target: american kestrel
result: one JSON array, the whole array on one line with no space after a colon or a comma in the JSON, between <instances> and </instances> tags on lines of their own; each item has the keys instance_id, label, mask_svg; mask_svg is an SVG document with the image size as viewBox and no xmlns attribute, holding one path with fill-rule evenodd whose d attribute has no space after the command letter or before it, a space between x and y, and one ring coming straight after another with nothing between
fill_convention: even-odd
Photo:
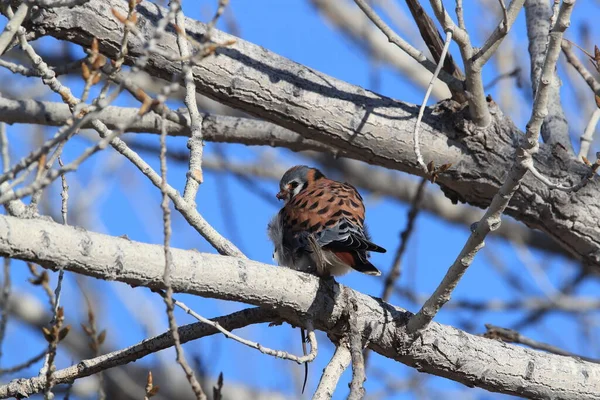
<instances>
[{"instance_id":1,"label":"american kestrel","mask_svg":"<svg viewBox=\"0 0 600 400\"><path fill-rule=\"evenodd\" d=\"M320 276L340 275L348 272L351 268L369 275L380 276L380 271L368 261L370 251L385 253L385 249L371 242L364 226L365 210L362 198L356 189L348 183L343 183L328 179L317 169L301 165L290 168L281 178L278 199L284 200L284 206L268 225L268 234L275 247L273 258L279 265L306 272L315 273Z\"/></svg>"}]
</instances>

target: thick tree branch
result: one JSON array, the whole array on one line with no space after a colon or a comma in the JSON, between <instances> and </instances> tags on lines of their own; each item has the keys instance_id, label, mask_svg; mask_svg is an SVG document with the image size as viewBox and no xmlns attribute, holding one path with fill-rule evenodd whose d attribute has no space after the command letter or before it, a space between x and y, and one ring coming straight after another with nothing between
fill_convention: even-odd
<instances>
[{"instance_id":1,"label":"thick tree branch","mask_svg":"<svg viewBox=\"0 0 600 400\"><path fill-rule=\"evenodd\" d=\"M203 136L206 141L283 147L295 151L313 150L328 153L335 153L334 149L313 140L305 139L294 132L265 121L246 118L204 114L202 124ZM410 202L416 192L418 183L409 179L402 178L397 174L371 168L366 170L362 163L340 159L334 166L356 185L380 195L385 195L404 202ZM30 100L13 100L0 97L0 120L9 123L26 123L50 126L63 126L72 116L67 104ZM475 208L462 205L453 205L440 191L427 189L420 207L424 210L430 212L450 222L468 226L481 218L483 212ZM545 251L566 255L567 253L545 234L525 227L507 219L498 230L492 233L497 236L538 248ZM246 176L255 176L278 181L286 170L286 166L273 166L262 168L258 165L252 164L224 162L209 158L205 167L210 170L227 171ZM123 120L129 120L140 111L136 108L108 106L95 117L114 130ZM149 133L159 134L161 129L161 117L153 112L149 112L127 127L126 132ZM187 115L177 114L181 117L180 124L165 120L165 128L170 136L191 136L187 121ZM180 161L187 162L189 155L185 154ZM91 123L86 123L83 128L92 128ZM135 150L140 148L132 144Z\"/></svg>"},{"instance_id":2,"label":"thick tree branch","mask_svg":"<svg viewBox=\"0 0 600 400\"><path fill-rule=\"evenodd\" d=\"M412 149L411 130L417 110L413 106L387 98L337 80L288 60L238 38L235 45L217 50L215 55L194 68L197 89L215 99L295 131L305 138L314 139L339 149L350 157L389 168L420 175ZM495 105L489 104L493 122L484 130L474 129L464 112L455 112L442 106L432 108L425 116L422 136L424 157L439 165L452 162L453 168L439 178L438 182L451 198L486 208L504 180L511 165L522 134ZM526 177L507 210L509 214L531 226L545 231L578 258L592 264L600 265L600 204L593 199L600 197L600 184L593 182L573 196L551 190L533 177ZM92 0L80 7L61 10L60 16L49 10L44 10L26 25L35 32L89 46L93 37L99 38L101 51L109 56L116 56L122 29L110 11L111 7L123 8L124 2ZM545 176L568 182L578 182L587 172L586 166L564 153L555 155L550 146L542 148L535 158L536 165ZM167 79L180 71L180 64L157 54L149 60L147 70L150 74ZM139 28L144 35L164 11L151 3L143 2L138 6ZM127 62L131 62L143 52L143 43L137 38L131 38ZM198 38L205 33L205 25L187 19L188 35ZM168 31L157 45L164 51L175 48L175 34ZM220 43L233 39L228 35L213 29L212 39Z\"/></svg>"},{"instance_id":3,"label":"thick tree branch","mask_svg":"<svg viewBox=\"0 0 600 400\"><path fill-rule=\"evenodd\" d=\"M429 324L419 339L407 348L406 322L409 315L406 311L353 291L336 283L284 268L277 268L240 258L173 249L173 264L171 283L174 291L253 304L277 312L279 316L294 324L299 324L306 314L312 317L315 328L326 332L335 337L343 335L345 312L348 307L346 296L339 296L344 290L356 297L356 320L365 331L370 348L384 356L417 368L421 371L439 375L472 386L477 386L489 390L537 399L548 398L565 398L592 399L600 396L600 366L572 358L543 353L471 335L454 328L435 323ZM0 255L35 262L47 268L55 268L61 264L66 270L108 280L116 280L135 286L164 289L162 247L99 234L40 220L25 220L4 216L0 216Z\"/></svg>"},{"instance_id":4,"label":"thick tree branch","mask_svg":"<svg viewBox=\"0 0 600 400\"><path fill-rule=\"evenodd\" d=\"M214 142L231 143L239 143L247 145L266 145L287 148L294 151L312 150L333 153L334 149L314 140L304 139L296 133L268 122L255 119L207 114L202 114L202 121L203 139ZM8 123L18 123L37 124L49 126L63 126L73 117L67 104L32 100L13 100L0 97L0 121ZM94 117L101 121L111 130L121 126L124 120L129 121L139 113L139 109L111 106L107 106ZM161 115L154 112L148 112L126 127L125 132L161 134ZM169 136L179 136L190 137L188 116L180 113L173 113L180 118L177 122L166 120L164 128ZM93 128L93 124L89 121L85 121L81 128Z\"/></svg>"},{"instance_id":5,"label":"thick tree branch","mask_svg":"<svg viewBox=\"0 0 600 400\"><path fill-rule=\"evenodd\" d=\"M340 378L343 373L351 363L351 354L349 349L347 343L343 342L338 344L334 353L331 359L324 370L319 382L318 386L313 396L313 400L327 400L331 399L340 379Z\"/></svg>"}]
</instances>

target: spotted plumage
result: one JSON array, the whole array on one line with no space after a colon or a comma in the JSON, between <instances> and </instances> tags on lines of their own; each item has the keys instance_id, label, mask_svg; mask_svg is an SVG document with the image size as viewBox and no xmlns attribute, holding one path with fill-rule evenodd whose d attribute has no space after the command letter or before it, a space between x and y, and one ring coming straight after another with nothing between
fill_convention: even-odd
<instances>
[{"instance_id":1,"label":"spotted plumage","mask_svg":"<svg viewBox=\"0 0 600 400\"><path fill-rule=\"evenodd\" d=\"M328 179L317 169L304 166L296 166L286 172L280 182L280 191L276 196L286 202L268 226L269 235L275 246L274 257L278 264L299 270L315 273L320 276L337 275L345 273L351 268L370 275L380 275L380 271L369 262L368 255L370 251L384 253L385 249L371 242L365 230L365 210L362 197L352 185Z\"/></svg>"}]
</instances>

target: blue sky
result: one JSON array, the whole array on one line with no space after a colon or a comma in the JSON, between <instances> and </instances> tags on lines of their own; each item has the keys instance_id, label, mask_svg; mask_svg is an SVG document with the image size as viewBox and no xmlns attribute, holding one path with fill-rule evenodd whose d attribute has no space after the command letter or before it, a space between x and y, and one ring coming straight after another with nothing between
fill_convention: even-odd
<instances>
[{"instance_id":1,"label":"blue sky","mask_svg":"<svg viewBox=\"0 0 600 400\"><path fill-rule=\"evenodd\" d=\"M307 0L231 0L229 8L239 27L242 38L329 75L403 101L419 104L425 92L384 65L374 71L363 51L319 15ZM75 174L67 175L72 205L84 200L90 201L84 217L74 222L88 229L113 235L127 235L130 239L151 243L162 243L162 220L159 191L134 167L109 149L91 159ZM266 224L279 207L264 200L232 177L205 171L205 181L199 191L197 202L200 213L220 232L233 241L252 259L271 264L272 249L266 235ZM206 361L209 375L216 377L223 370L225 382L237 382L261 389L279 391L291 396L299 394L298 377L303 368L288 362L268 357L218 335L185 345L188 356L197 355ZM100 329L108 328L107 344L112 350L136 343L151 334L138 323L150 321L157 334L167 329L162 300L147 290L85 278L84 282L97 307ZM416 229L404 258L400 286L409 286L419 293L427 295L433 291L468 237L468 229L448 223L423 212L417 219ZM488 240L486 250L479 254L453 295L453 299L488 300L493 299L514 300L515 293L498 274L490 261L491 252L511 271L520 276L529 293L544 295L511 244L494 238ZM367 219L374 241L388 249L388 254L374 254L371 261L385 272L390 268L400 232L405 228L407 209L406 205L362 191L367 208ZM551 314L535 327L526 329L521 333L588 356L600 356L599 349L584 341L575 319L559 314ZM9 323L0 368L5 368L39 352L45 346L40 334L13 318ZM435 318L438 322L457 326L470 325L468 332L483 333L485 323L509 327L524 314L517 312L475 313L448 309ZM286 326L274 327L254 326L240 331L242 335L271 347L301 353L298 331ZM400 364L373 354L366 387L369 394L380 394L384 387L376 371L384 371L396 382L418 373ZM251 161L267 154L273 155L282 165L291 166L303 160L288 150L247 148L240 145L221 145L220 150L232 160ZM454 398L457 394L485 400L502 397L436 377L425 376L424 386L439 398ZM578 264L560 257L551 257L532 250L531 259L543 266L551 285L556 286L578 272ZM77 330L86 317L82 296L74 275L67 273L62 301L68 318ZM210 246L174 212L172 246L211 252ZM245 307L239 304L180 295L180 299L206 317L219 316ZM13 162L27 153L32 139L42 130L16 125L7 127ZM381 296L382 279L351 272L338 281L364 293ZM32 295L45 305L43 291L28 284L29 273L23 263L12 262L13 291ZM319 336L321 353L311 366L307 394L311 394L317 386L320 373L332 354L333 348L324 334ZM203 0L199 2L183 2L186 15L206 21L213 13L216 1ZM529 66L524 18L521 12L512 37L523 65ZM573 15L574 27L600 11L598 2L579 1ZM481 10L467 1L465 20L469 29L476 32L491 22L480 18ZM169 183L182 191L187 166L171 162L169 169ZM65 160L74 159L89 143L86 139L75 138L65 147ZM168 350L137 362L150 368L158 359L174 363L174 351ZM346 398L351 374L348 370L342 378L334 399ZM59 185L53 185L46 195L48 202L60 209ZM391 303L416 312L419 306L393 295ZM277 191L276 182L259 180L255 184L274 196ZM598 284L591 282L581 287L577 293L590 296L598 293ZM169 138L169 148L184 151L186 147L186 138ZM58 368L69 366L74 360L67 352L59 352ZM37 364L19 374L0 379L35 376L41 366ZM489 82L499 73L491 62L484 72L484 82ZM75 93L81 93L81 79L63 78ZM136 141L159 144L156 135L136 135ZM384 398L409 400L415 396L410 393L398 393ZM524 128L528 114L514 115L517 126ZM145 154L145 159L158 171L158 156ZM194 322L189 316L177 312L178 324ZM206 155L216 154L217 145L208 142L205 148ZM58 45L54 40L43 39L46 52ZM136 106L130 98L122 98L115 105ZM574 104L572 93L564 90L565 104ZM578 116L578 107L566 106L567 115ZM38 99L59 101L58 97L47 92ZM56 132L56 128L43 129L46 138ZM599 37L598 28L592 25L590 37ZM379 77L377 88L371 86L373 73ZM19 79L25 86L37 83L32 79ZM579 33L573 28L567 36L577 39ZM579 136L578 125L573 124L573 137ZM0 71L0 80L9 77L7 71ZM516 102L528 96L526 87ZM476 34L476 43L482 43L481 35ZM452 11L455 2L445 2ZM599 331L595 322L592 336ZM81 51L72 47L74 55ZM218 26L227 29L221 21Z\"/></svg>"}]
</instances>

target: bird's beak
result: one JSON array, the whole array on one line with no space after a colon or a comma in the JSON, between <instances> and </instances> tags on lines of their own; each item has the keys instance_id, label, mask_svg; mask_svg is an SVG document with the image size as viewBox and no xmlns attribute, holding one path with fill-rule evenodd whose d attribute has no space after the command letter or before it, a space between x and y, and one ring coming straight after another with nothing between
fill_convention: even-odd
<instances>
[{"instance_id":1,"label":"bird's beak","mask_svg":"<svg viewBox=\"0 0 600 400\"><path fill-rule=\"evenodd\" d=\"M279 200L285 199L286 197L286 192L282 190L276 194L276 198Z\"/></svg>"}]
</instances>

